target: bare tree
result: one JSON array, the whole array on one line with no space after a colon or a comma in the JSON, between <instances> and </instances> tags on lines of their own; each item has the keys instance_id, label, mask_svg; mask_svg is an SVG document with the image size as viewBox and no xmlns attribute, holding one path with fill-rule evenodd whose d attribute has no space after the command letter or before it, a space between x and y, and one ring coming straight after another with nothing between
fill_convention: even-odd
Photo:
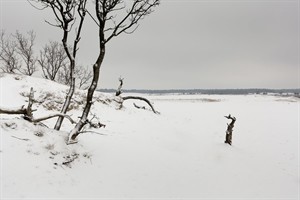
<instances>
[{"instance_id":1,"label":"bare tree","mask_svg":"<svg viewBox=\"0 0 300 200\"><path fill-rule=\"evenodd\" d=\"M66 52L70 61L70 74L72 82L63 107L62 113L66 112L70 101L74 91L75 83L74 73L76 53L78 49L77 46L80 39L80 35L86 12L92 18L98 27L98 37L99 41L98 45L99 49L99 53L95 62L93 65L93 77L92 82L88 90L86 100L86 104L79 121L70 133L68 143L72 143L80 133L81 129L88 123L88 117L93 101L93 96L97 86L100 74L100 68L104 59L106 50L106 45L114 38L123 33L129 34L134 32L138 26L138 22L153 11L153 8L159 5L160 0L133 0L129 1L117 0L93 0L95 14L93 16L86 8L86 4L87 0L34 0L42 3L43 9L47 8L51 8L56 18L56 22L54 23L47 22L54 26L61 28L63 31L63 37L62 42ZM72 55L68 47L67 42L70 30L74 22L76 12L79 16L80 20L73 46L73 52ZM56 123L55 129L59 130L62 120Z\"/></svg>"},{"instance_id":2,"label":"bare tree","mask_svg":"<svg viewBox=\"0 0 300 200\"><path fill-rule=\"evenodd\" d=\"M87 0L30 0L33 1L42 3L43 7L42 9L50 8L55 16L55 22L53 23L46 21L48 23L53 26L60 28L63 32L62 41L63 46L66 53L69 61L70 75L70 85L69 90L66 96L64 104L62 108L61 113L65 114L67 111L71 101L73 95L75 90L75 81L74 72L76 64L75 63L75 59L77 54L78 48L78 44L81 38L80 36L84 21L86 12L86 4ZM71 48L68 44L69 35L73 26L75 22L76 17L79 17L79 23L75 34L75 38L73 42L73 46ZM59 130L62 124L64 117L59 117L56 123L54 129Z\"/></svg>"},{"instance_id":3,"label":"bare tree","mask_svg":"<svg viewBox=\"0 0 300 200\"><path fill-rule=\"evenodd\" d=\"M3 72L11 73L15 73L21 68L21 64L20 60L18 56L17 49L17 45L10 35L8 36L6 36L4 31L2 30L1 29L0 36L0 60L2 63L2 64L0 68L2 71Z\"/></svg>"},{"instance_id":4,"label":"bare tree","mask_svg":"<svg viewBox=\"0 0 300 200\"><path fill-rule=\"evenodd\" d=\"M16 41L16 48L17 52L21 57L23 61L25 64L25 69L20 68L20 72L23 74L31 76L37 69L36 68L36 63L37 59L34 54L33 48L36 36L36 35L32 30L28 32L27 33L27 37L18 31L16 31L15 35L13 35Z\"/></svg>"},{"instance_id":5,"label":"bare tree","mask_svg":"<svg viewBox=\"0 0 300 200\"><path fill-rule=\"evenodd\" d=\"M42 69L43 74L46 79L55 80L60 69L67 65L68 65L67 55L64 49L63 45L62 45L57 42L50 41L48 45L47 43L40 52L40 56L38 60L38 62Z\"/></svg>"},{"instance_id":6,"label":"bare tree","mask_svg":"<svg viewBox=\"0 0 300 200\"><path fill-rule=\"evenodd\" d=\"M127 1L125 2L121 0L95 0L95 13L97 19L93 18L98 26L99 30L98 38L99 36L99 49L100 51L97 59L93 66L93 79L88 91L86 100L86 104L82 113L81 117L79 121L70 133L68 143L74 143L76 138L80 133L81 130L88 121L88 117L91 107L93 103L93 99L94 91L96 90L99 78L100 72L100 68L104 59L106 51L106 44L114 38L119 35L123 33L131 33L135 31L137 27L138 22L146 16L152 12L154 7L159 5L160 0L134 0L129 2ZM125 14L122 16L117 14ZM92 17L89 11L88 14Z\"/></svg>"}]
</instances>

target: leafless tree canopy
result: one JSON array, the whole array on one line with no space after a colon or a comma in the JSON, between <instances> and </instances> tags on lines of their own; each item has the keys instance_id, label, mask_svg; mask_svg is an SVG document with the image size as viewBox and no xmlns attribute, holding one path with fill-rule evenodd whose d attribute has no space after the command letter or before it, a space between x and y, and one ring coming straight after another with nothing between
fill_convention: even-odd
<instances>
[{"instance_id":1,"label":"leafless tree canopy","mask_svg":"<svg viewBox=\"0 0 300 200\"><path fill-rule=\"evenodd\" d=\"M0 36L0 57L1 65L0 70L1 68L2 72L12 73L16 73L21 67L21 62L18 56L17 47L17 43L12 39L11 35L7 36L6 36L4 31L2 30L1 29Z\"/></svg>"},{"instance_id":2,"label":"leafless tree canopy","mask_svg":"<svg viewBox=\"0 0 300 200\"><path fill-rule=\"evenodd\" d=\"M68 64L67 56L63 46L57 42L50 41L48 45L47 43L40 52L40 57L38 58L38 62L41 67L43 74L46 79L55 80L59 70Z\"/></svg>"},{"instance_id":3,"label":"leafless tree canopy","mask_svg":"<svg viewBox=\"0 0 300 200\"><path fill-rule=\"evenodd\" d=\"M96 8L96 15L97 21L95 18L94 20L100 28L106 37L105 36L104 42L107 43L113 38L123 33L127 33L128 34L132 33L136 30L138 26L138 22L146 16L153 12L153 8L159 5L160 0L95 0Z\"/></svg>"},{"instance_id":4,"label":"leafless tree canopy","mask_svg":"<svg viewBox=\"0 0 300 200\"><path fill-rule=\"evenodd\" d=\"M92 72L90 69L90 68L82 66L75 66L74 75L74 76L76 80L76 86L81 89L85 89L88 84L90 84L92 77L93 77ZM57 77L58 82L62 83L63 84L68 85L71 83L70 70L69 66L68 65L64 65L60 70Z\"/></svg>"},{"instance_id":5,"label":"leafless tree canopy","mask_svg":"<svg viewBox=\"0 0 300 200\"><path fill-rule=\"evenodd\" d=\"M27 32L27 37L18 31L17 30L14 36L14 37L16 41L16 49L18 53L21 57L24 63L25 64L24 69L20 69L20 72L23 74L31 76L37 69L36 64L37 59L36 58L34 53L34 49L33 49L36 36L36 34L32 31Z\"/></svg>"}]
</instances>

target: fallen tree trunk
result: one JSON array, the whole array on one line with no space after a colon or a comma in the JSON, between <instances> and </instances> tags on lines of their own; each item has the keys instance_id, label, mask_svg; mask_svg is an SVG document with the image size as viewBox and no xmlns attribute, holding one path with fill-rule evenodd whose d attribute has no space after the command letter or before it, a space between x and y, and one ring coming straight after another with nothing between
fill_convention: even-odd
<instances>
[{"instance_id":1,"label":"fallen tree trunk","mask_svg":"<svg viewBox=\"0 0 300 200\"><path fill-rule=\"evenodd\" d=\"M115 94L116 97L120 97L122 100L123 101L115 101L120 104L119 109L121 109L123 105L123 103L125 100L129 100L131 99L136 100L140 100L146 102L150 107L152 111L156 114L160 114L159 112L155 110L153 106L149 100L143 97L137 96L131 96L123 97L119 96L122 94L122 87L124 82L124 78L121 78L120 76L119 80L120 84ZM134 105L135 107L139 109L147 109L143 106L144 107L137 106L135 103Z\"/></svg>"},{"instance_id":2,"label":"fallen tree trunk","mask_svg":"<svg viewBox=\"0 0 300 200\"><path fill-rule=\"evenodd\" d=\"M43 117L37 118L35 119L33 116L33 112L37 110L33 110L32 107L34 100L34 92L32 87L30 90L28 104L26 108L25 105L15 108L8 108L0 107L0 114L19 114L23 115L23 118L28 121L33 123L37 123L46 120L56 117L58 117L67 118L72 124L77 123L68 115L60 113L56 113L48 115Z\"/></svg>"},{"instance_id":3,"label":"fallen tree trunk","mask_svg":"<svg viewBox=\"0 0 300 200\"><path fill-rule=\"evenodd\" d=\"M14 108L8 108L0 107L0 114L21 114L25 115L27 111L27 110L24 105L23 106Z\"/></svg>"},{"instance_id":4,"label":"fallen tree trunk","mask_svg":"<svg viewBox=\"0 0 300 200\"><path fill-rule=\"evenodd\" d=\"M122 97L123 101L132 99L135 100L140 100L145 102L149 105L151 109L155 114L159 114L159 112L155 110L153 106L149 100L143 97L135 96L128 96L126 97Z\"/></svg>"},{"instance_id":5,"label":"fallen tree trunk","mask_svg":"<svg viewBox=\"0 0 300 200\"><path fill-rule=\"evenodd\" d=\"M56 117L58 117L67 118L72 124L77 123L68 115L60 113L56 113L48 115L43 117L37 118L29 117L27 111L27 110L24 105L22 107L14 108L6 108L0 107L0 114L19 114L24 115L24 119L33 123L37 123L46 120Z\"/></svg>"}]
</instances>

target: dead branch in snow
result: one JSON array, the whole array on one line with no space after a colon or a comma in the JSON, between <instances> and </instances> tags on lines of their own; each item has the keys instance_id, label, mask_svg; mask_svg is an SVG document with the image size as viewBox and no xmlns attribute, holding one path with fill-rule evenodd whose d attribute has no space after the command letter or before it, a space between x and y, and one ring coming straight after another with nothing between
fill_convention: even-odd
<instances>
[{"instance_id":1,"label":"dead branch in snow","mask_svg":"<svg viewBox=\"0 0 300 200\"><path fill-rule=\"evenodd\" d=\"M72 124L76 123L70 116L65 114L59 113L50 114L46 116L38 118L34 118L33 116L33 112L37 110L33 110L32 108L34 101L34 91L32 87L30 90L30 93L28 99L28 104L26 108L25 105L15 108L8 108L0 107L0 114L19 114L23 115L23 118L28 121L33 123L37 123L46 120L56 117L60 117L67 118Z\"/></svg>"},{"instance_id":2,"label":"dead branch in snow","mask_svg":"<svg viewBox=\"0 0 300 200\"><path fill-rule=\"evenodd\" d=\"M126 100L140 100L146 102L150 107L152 111L156 114L160 114L159 112L155 110L153 106L149 100L143 97L137 96L130 96L122 97L120 96L122 92L123 80L124 80L123 78L119 78L120 84L117 91L116 90L116 95L114 96L118 96L122 98L122 101L118 102L116 102L120 104L119 110L120 109L123 107L123 102ZM135 107L139 109L145 109L145 110L147 109L143 106L144 107L137 106L135 103L134 105Z\"/></svg>"},{"instance_id":3,"label":"dead branch in snow","mask_svg":"<svg viewBox=\"0 0 300 200\"><path fill-rule=\"evenodd\" d=\"M89 125L89 128L95 128L97 129L102 127L105 128L106 126L106 125L101 123L99 119L96 115L97 114L92 114L92 118L91 119L87 119L85 123L87 125ZM94 122L95 120L93 119L96 119L96 122Z\"/></svg>"},{"instance_id":4,"label":"dead branch in snow","mask_svg":"<svg viewBox=\"0 0 300 200\"><path fill-rule=\"evenodd\" d=\"M73 124L77 123L68 115L60 113L53 113L55 114L50 114L50 115L35 119L32 119L31 122L35 123L43 121L49 119L56 117L62 117L66 118Z\"/></svg>"},{"instance_id":5,"label":"dead branch in snow","mask_svg":"<svg viewBox=\"0 0 300 200\"><path fill-rule=\"evenodd\" d=\"M228 125L226 132L226 136L225 143L228 143L230 146L232 143L232 135L234 124L236 120L237 119L229 114L228 116L225 116L225 118L230 119L232 120L230 124L226 124Z\"/></svg>"},{"instance_id":6,"label":"dead branch in snow","mask_svg":"<svg viewBox=\"0 0 300 200\"><path fill-rule=\"evenodd\" d=\"M134 107L138 108L136 109L141 109L146 110L146 107L144 106L139 106L134 103L133 102Z\"/></svg>"},{"instance_id":7,"label":"dead branch in snow","mask_svg":"<svg viewBox=\"0 0 300 200\"><path fill-rule=\"evenodd\" d=\"M87 124L89 124L91 128L101 128L101 127L105 128L106 126L107 125L100 123L102 122L95 122L97 123L92 122L89 120L87 120Z\"/></svg>"},{"instance_id":8,"label":"dead branch in snow","mask_svg":"<svg viewBox=\"0 0 300 200\"><path fill-rule=\"evenodd\" d=\"M15 136L11 136L11 137L21 140L25 141L29 141L31 139L24 138L20 138Z\"/></svg>"},{"instance_id":9,"label":"dead branch in snow","mask_svg":"<svg viewBox=\"0 0 300 200\"><path fill-rule=\"evenodd\" d=\"M67 156L67 160L61 163L63 164L61 165L65 165L69 167L71 166L69 164L75 160L79 157L79 154L74 154L74 156L73 154L71 158L71 156Z\"/></svg>"},{"instance_id":10,"label":"dead branch in snow","mask_svg":"<svg viewBox=\"0 0 300 200\"><path fill-rule=\"evenodd\" d=\"M151 109L155 114L159 114L159 112L155 110L153 106L149 100L143 97L135 96L125 96L127 97L122 97L123 101L132 99L133 100L140 100L145 102L149 105Z\"/></svg>"},{"instance_id":11,"label":"dead branch in snow","mask_svg":"<svg viewBox=\"0 0 300 200\"><path fill-rule=\"evenodd\" d=\"M0 114L21 114L25 115L26 113L26 109L24 109L24 104L23 106L15 108L8 108L0 107Z\"/></svg>"}]
</instances>

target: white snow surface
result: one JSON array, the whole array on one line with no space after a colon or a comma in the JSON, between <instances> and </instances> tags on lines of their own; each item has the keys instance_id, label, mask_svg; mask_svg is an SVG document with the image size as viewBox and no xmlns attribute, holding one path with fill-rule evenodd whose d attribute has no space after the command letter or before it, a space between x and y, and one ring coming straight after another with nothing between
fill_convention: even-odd
<instances>
[{"instance_id":1,"label":"white snow surface","mask_svg":"<svg viewBox=\"0 0 300 200\"><path fill-rule=\"evenodd\" d=\"M124 106L120 111L114 103L112 94L97 93L92 111L107 127L80 134L77 144L65 145L68 133L74 125L65 120L61 132L52 129L56 119L44 121L45 126L31 124L17 115L0 115L1 144L0 149L1 175L1 199L184 199L209 199L262 200L266 199L299 200L299 110L300 100L294 97L287 97L260 95L231 96L227 95L154 95L134 94L147 97L161 114L157 115L148 110L137 109L131 104L146 105L138 101L125 101ZM0 79L1 90L0 107L17 107L27 104L27 96L31 86L35 91L35 118L59 111L66 94L67 87L47 80L18 75L1 74ZM231 114L237 118L234 129L232 147L224 143L226 127L230 121L223 116ZM81 112L85 91L78 90L73 100L81 105L68 112L76 121ZM67 165L62 163L75 159Z\"/></svg>"}]
</instances>

